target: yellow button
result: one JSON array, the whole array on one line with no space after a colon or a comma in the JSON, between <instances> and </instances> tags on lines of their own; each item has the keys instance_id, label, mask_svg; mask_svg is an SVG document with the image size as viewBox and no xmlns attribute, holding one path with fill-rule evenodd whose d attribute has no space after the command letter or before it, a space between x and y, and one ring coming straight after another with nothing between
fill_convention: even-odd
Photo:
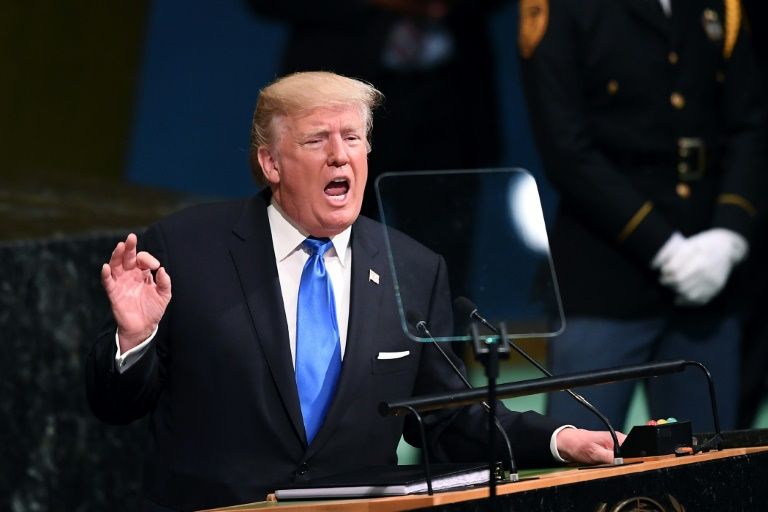
<instances>
[{"instance_id":1,"label":"yellow button","mask_svg":"<svg viewBox=\"0 0 768 512\"><path fill-rule=\"evenodd\" d=\"M618 92L619 86L618 82L616 80L612 79L610 80L609 80L606 87L607 91L610 95L614 95Z\"/></svg>"},{"instance_id":2,"label":"yellow button","mask_svg":"<svg viewBox=\"0 0 768 512\"><path fill-rule=\"evenodd\" d=\"M678 151L678 155L682 158L687 158L689 154L689 149L686 147L680 147Z\"/></svg>"},{"instance_id":3,"label":"yellow button","mask_svg":"<svg viewBox=\"0 0 768 512\"><path fill-rule=\"evenodd\" d=\"M680 163L679 163L677 167L678 171L679 174L683 175L687 173L689 169L688 163L682 162Z\"/></svg>"},{"instance_id":4,"label":"yellow button","mask_svg":"<svg viewBox=\"0 0 768 512\"><path fill-rule=\"evenodd\" d=\"M677 64L679 60L679 56L676 52L672 51L668 53L668 59L669 63L673 65Z\"/></svg>"},{"instance_id":5,"label":"yellow button","mask_svg":"<svg viewBox=\"0 0 768 512\"><path fill-rule=\"evenodd\" d=\"M683 109L685 105L685 98L681 93L677 92L673 92L670 96L670 101L673 106L677 109Z\"/></svg>"},{"instance_id":6,"label":"yellow button","mask_svg":"<svg viewBox=\"0 0 768 512\"><path fill-rule=\"evenodd\" d=\"M676 192L679 197L683 199L687 199L690 195L691 193L690 186L684 183L678 183L676 186Z\"/></svg>"}]
</instances>

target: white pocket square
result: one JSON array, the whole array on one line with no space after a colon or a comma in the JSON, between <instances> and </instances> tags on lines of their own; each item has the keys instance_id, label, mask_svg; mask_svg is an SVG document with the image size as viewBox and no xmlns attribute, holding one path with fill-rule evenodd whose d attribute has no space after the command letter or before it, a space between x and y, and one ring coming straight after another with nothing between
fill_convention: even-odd
<instances>
[{"instance_id":1,"label":"white pocket square","mask_svg":"<svg viewBox=\"0 0 768 512\"><path fill-rule=\"evenodd\" d=\"M400 359L409 355L411 351L401 351L399 352L379 352L377 359L382 360Z\"/></svg>"}]
</instances>

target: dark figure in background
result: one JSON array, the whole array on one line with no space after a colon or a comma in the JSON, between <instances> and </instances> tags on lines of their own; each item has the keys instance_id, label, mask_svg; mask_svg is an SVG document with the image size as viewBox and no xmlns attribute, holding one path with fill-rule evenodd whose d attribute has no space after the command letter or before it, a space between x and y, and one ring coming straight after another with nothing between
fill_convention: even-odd
<instances>
[{"instance_id":1,"label":"dark figure in background","mask_svg":"<svg viewBox=\"0 0 768 512\"><path fill-rule=\"evenodd\" d=\"M768 302L768 270L765 263L768 259L768 217L763 210L757 222L758 231L750 250L749 258L746 263L750 278L748 309L745 316L741 352L740 394L737 427L743 429L751 428L756 421L758 412L768 390L768 325L765 320L765 306ZM763 105L768 104L768 3L763 0L743 0L758 65ZM764 145L768 147L768 129L763 136Z\"/></svg>"},{"instance_id":2,"label":"dark figure in background","mask_svg":"<svg viewBox=\"0 0 768 512\"><path fill-rule=\"evenodd\" d=\"M752 49L742 24L739 0L522 0L521 5L520 46L523 80L535 137L546 171L562 199L550 241L567 318L565 333L551 342L551 367L558 373L676 358L699 360L711 370L716 384L722 427L734 428L738 393L740 322L740 262L746 257L763 193L756 184L763 169L761 114ZM651 415L691 420L695 431L713 428L705 380L691 369L679 375L650 380L647 388ZM620 427L624 422L634 386L629 383L590 388L583 393ZM579 425L594 425L594 418L560 392L549 398L550 415L579 419Z\"/></svg>"},{"instance_id":3,"label":"dark figure in background","mask_svg":"<svg viewBox=\"0 0 768 512\"><path fill-rule=\"evenodd\" d=\"M370 155L370 172L362 213L371 218L380 219L373 183L380 174L390 172L497 167L500 163L500 124L498 112L495 66L488 24L491 15L505 0L335 0L319 2L312 0L248 0L257 12L288 24L289 33L282 61L281 74L297 71L328 70L374 83L385 96L384 104L375 115L377 136ZM466 294L470 245L457 241L441 249L450 269L451 287L457 293ZM434 218L446 218L441 212L466 211L466 223L474 223L475 191L468 190L460 196L441 201L433 196ZM453 227L434 223L423 225L428 220L418 219L407 232L417 237L420 230L442 230L446 240L455 240ZM426 199L410 197L404 186L397 204L404 205ZM462 130L462 126L473 126L473 130ZM434 188L439 195L440 183Z\"/></svg>"}]
</instances>

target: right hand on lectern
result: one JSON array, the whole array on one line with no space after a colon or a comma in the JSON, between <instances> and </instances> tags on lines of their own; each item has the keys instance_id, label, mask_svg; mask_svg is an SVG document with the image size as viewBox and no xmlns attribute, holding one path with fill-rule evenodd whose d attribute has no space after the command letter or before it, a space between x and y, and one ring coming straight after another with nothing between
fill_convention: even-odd
<instances>
[{"instance_id":1,"label":"right hand on lectern","mask_svg":"<svg viewBox=\"0 0 768 512\"><path fill-rule=\"evenodd\" d=\"M587 464L610 464L614 461L613 439L608 431L595 431L573 428L565 428L557 434L556 445L559 454L565 461ZM626 435L617 431L616 435L620 445L624 442Z\"/></svg>"},{"instance_id":2,"label":"right hand on lectern","mask_svg":"<svg viewBox=\"0 0 768 512\"><path fill-rule=\"evenodd\" d=\"M137 236L131 232L124 242L119 242L113 251L110 260L101 267L101 280L110 302L113 315L118 327L118 335L121 353L124 353L144 341L153 333L164 313L171 298L171 278L157 259L149 253L144 251L137 253Z\"/></svg>"}]
</instances>

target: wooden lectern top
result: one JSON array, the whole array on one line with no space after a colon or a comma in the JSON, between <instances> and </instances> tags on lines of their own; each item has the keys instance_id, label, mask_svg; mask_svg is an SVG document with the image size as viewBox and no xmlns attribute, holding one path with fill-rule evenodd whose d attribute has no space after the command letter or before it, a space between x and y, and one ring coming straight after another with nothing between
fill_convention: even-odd
<instances>
[{"instance_id":1,"label":"wooden lectern top","mask_svg":"<svg viewBox=\"0 0 768 512\"><path fill-rule=\"evenodd\" d=\"M673 468L705 462L735 458L764 452L768 453L768 446L760 447L735 448L683 456L670 455L632 459L625 459L626 464L620 466L570 467L545 470L521 471L522 480L514 483L499 484L496 495L500 496L596 480L635 474L667 468ZM265 501L217 509L217 511L237 511L241 512L277 509L282 512L332 511L351 512L397 512L485 498L490 495L487 486L453 491L436 493L431 496L424 494L380 498L309 501L275 501L272 495ZM532 476L537 477L532 479L524 479Z\"/></svg>"}]
</instances>

